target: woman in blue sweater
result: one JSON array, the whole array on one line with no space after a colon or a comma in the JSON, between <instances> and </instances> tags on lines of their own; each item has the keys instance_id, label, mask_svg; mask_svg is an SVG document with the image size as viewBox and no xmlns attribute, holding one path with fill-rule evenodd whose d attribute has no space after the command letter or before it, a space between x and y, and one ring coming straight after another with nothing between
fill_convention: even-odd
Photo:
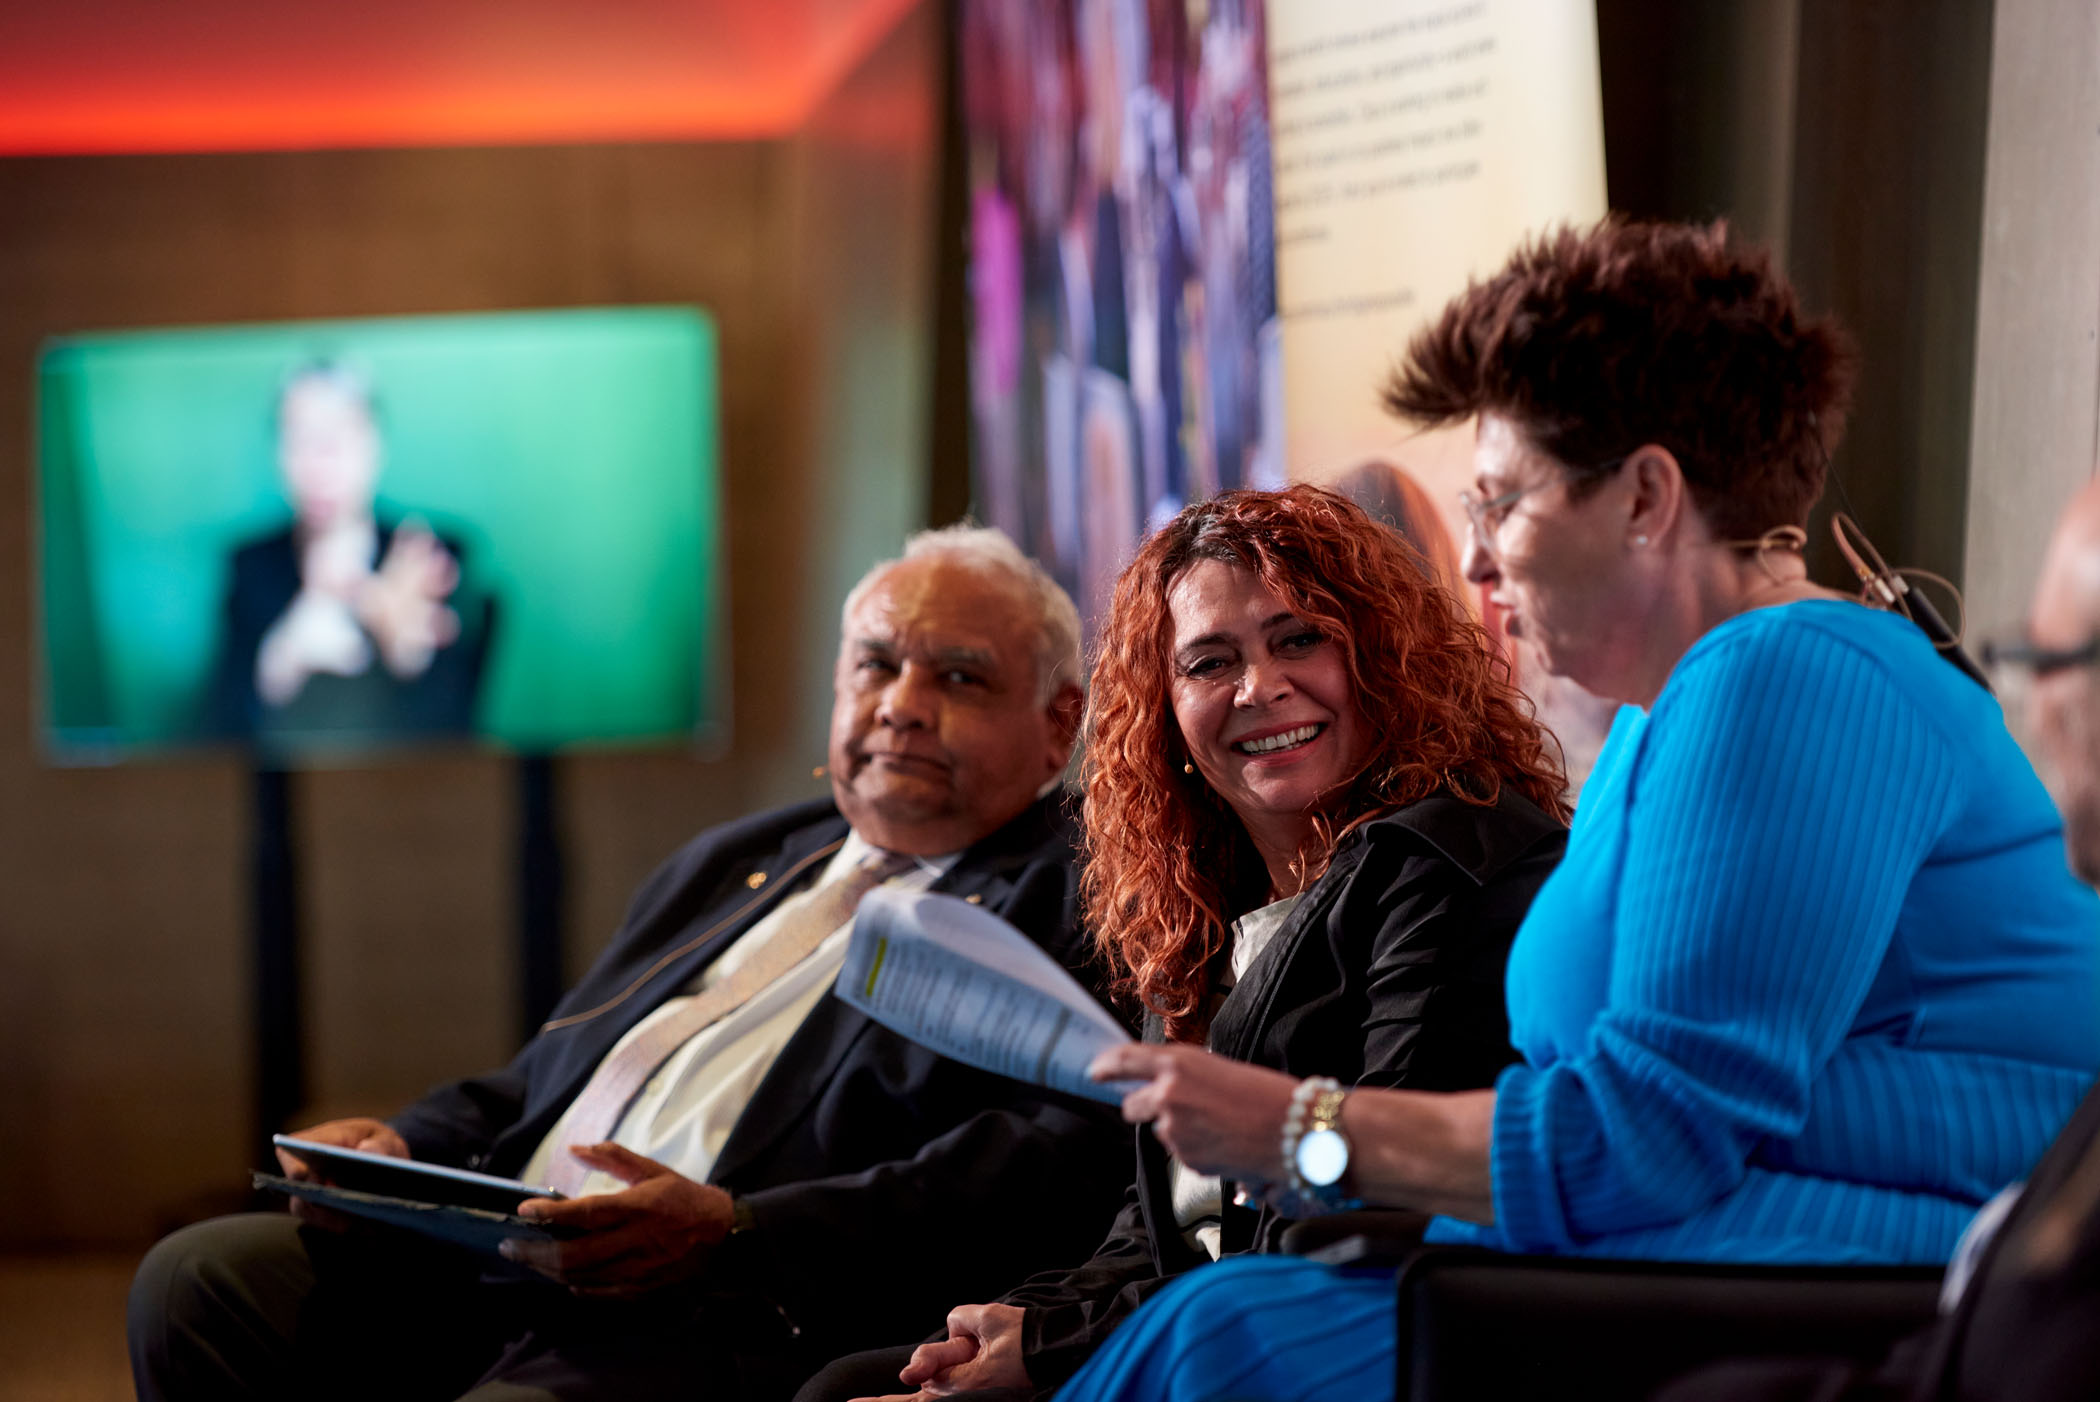
<instances>
[{"instance_id":1,"label":"woman in blue sweater","mask_svg":"<svg viewBox=\"0 0 2100 1402\"><path fill-rule=\"evenodd\" d=\"M1583 793L1565 858L1522 925L1507 970L1513 1040L1524 1057L1488 1091L1451 1094L1368 1090L1346 1095L1183 1047L1127 1047L1102 1059L1100 1077L1143 1081L1124 1106L1194 1167L1332 1202L1348 1197L1439 1212L1430 1239L1523 1252L1736 1262L1941 1263L1978 1205L2029 1168L2100 1066L2091 1000L2100 907L2066 870L2059 818L1986 693L1942 659L1908 619L1872 611L1810 583L1799 547L1846 404L1850 358L1835 327L1806 317L1765 256L1730 247L1723 229L1610 223L1533 242L1420 333L1387 390L1391 409L1417 424L1478 421L1467 572L1551 671L1626 705ZM1259 1259L1202 1272L1136 1314L1067 1388L1066 1398L1389 1397L1395 1345L1390 1276L1349 1275L1297 1260Z\"/></svg>"}]
</instances>

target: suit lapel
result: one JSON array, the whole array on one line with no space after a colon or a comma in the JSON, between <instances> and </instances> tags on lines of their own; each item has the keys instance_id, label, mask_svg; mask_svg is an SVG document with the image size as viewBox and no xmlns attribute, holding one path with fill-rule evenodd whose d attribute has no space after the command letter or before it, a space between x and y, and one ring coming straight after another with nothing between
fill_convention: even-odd
<instances>
[{"instance_id":1,"label":"suit lapel","mask_svg":"<svg viewBox=\"0 0 2100 1402\"><path fill-rule=\"evenodd\" d=\"M688 899L675 898L649 919L666 930L663 953L641 967L605 1001L543 1025L541 1035L567 1031L574 1040L563 1059L569 1070L566 1080L526 1118L505 1132L490 1158L511 1152L518 1143L537 1144L577 1095L622 1036L691 981L738 938L808 880L846 838L844 820L833 818L794 832L783 840L776 858L754 869L769 878L757 889L742 884L720 899L718 887L692 892Z\"/></svg>"},{"instance_id":2,"label":"suit lapel","mask_svg":"<svg viewBox=\"0 0 2100 1402\"><path fill-rule=\"evenodd\" d=\"M1260 1038L1267 1029L1283 972L1290 967L1297 949L1332 900L1332 887L1326 878L1335 871L1331 866L1288 913L1284 922L1238 982L1228 991L1213 1020L1207 1043L1213 1051L1237 1060L1257 1060Z\"/></svg>"},{"instance_id":3,"label":"suit lapel","mask_svg":"<svg viewBox=\"0 0 2100 1402\"><path fill-rule=\"evenodd\" d=\"M772 1147L815 1104L855 1046L878 1025L828 990L789 1040L738 1120L708 1176L711 1183L724 1184ZM958 896L997 911L1012 888L1009 863L973 868L967 855L931 886L932 891Z\"/></svg>"},{"instance_id":4,"label":"suit lapel","mask_svg":"<svg viewBox=\"0 0 2100 1402\"><path fill-rule=\"evenodd\" d=\"M796 890L805 885L846 839L843 822L826 822L795 833L784 841L776 862L760 870L771 879L758 889L731 892L729 897L693 911L675 904L655 918L670 929L664 941L665 950L606 1002L545 1024L542 1033L594 1021L593 1040L602 1041L601 1052L698 974L737 939Z\"/></svg>"}]
</instances>

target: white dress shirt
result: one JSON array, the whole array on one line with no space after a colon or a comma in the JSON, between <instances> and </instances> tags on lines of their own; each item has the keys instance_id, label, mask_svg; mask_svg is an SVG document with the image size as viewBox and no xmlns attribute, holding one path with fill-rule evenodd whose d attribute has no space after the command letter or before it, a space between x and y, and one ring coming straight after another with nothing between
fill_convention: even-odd
<instances>
[{"instance_id":1,"label":"white dress shirt","mask_svg":"<svg viewBox=\"0 0 2100 1402\"><path fill-rule=\"evenodd\" d=\"M1171 1194L1175 1219L1187 1244L1215 1260L1222 1254L1222 1185L1219 1176L1197 1174L1175 1159L1170 1161ZM1229 961L1230 977L1221 993L1235 986L1276 935L1301 897L1295 894L1248 912L1233 923L1234 938Z\"/></svg>"},{"instance_id":2,"label":"white dress shirt","mask_svg":"<svg viewBox=\"0 0 2100 1402\"><path fill-rule=\"evenodd\" d=\"M611 1137L623 1147L664 1164L693 1181L704 1181L738 1120L793 1034L834 982L844 962L851 920L823 941L813 953L729 1013L690 1038L672 1054L629 1103ZM690 999L726 977L767 943L819 885L844 875L877 850L853 832L841 848L808 886L780 903L710 963L686 989L643 1018L608 1054L608 1059L657 1020L673 1014ZM526 1183L545 1183L554 1150L574 1110L574 1101L535 1150L519 1178ZM918 865L885 883L890 888L922 891L954 865L960 854L920 859ZM585 1179L576 1196L621 1190L629 1185L612 1175L594 1171Z\"/></svg>"}]
</instances>

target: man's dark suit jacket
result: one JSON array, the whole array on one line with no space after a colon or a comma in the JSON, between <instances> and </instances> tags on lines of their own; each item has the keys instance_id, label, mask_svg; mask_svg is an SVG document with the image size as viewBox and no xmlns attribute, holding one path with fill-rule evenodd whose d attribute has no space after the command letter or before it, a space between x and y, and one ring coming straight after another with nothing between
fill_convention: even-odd
<instances>
[{"instance_id":1,"label":"man's dark suit jacket","mask_svg":"<svg viewBox=\"0 0 2100 1402\"><path fill-rule=\"evenodd\" d=\"M1506 785L1497 804L1483 807L1440 794L1361 825L1343 836L1329 865L1217 1010L1208 1042L1220 1054L1299 1075L1331 1075L1347 1085L1450 1091L1487 1087L1516 1056L1509 1043L1503 974L1511 942L1538 888L1558 863L1567 829ZM1024 1307L1023 1354L1032 1382L1043 1390L1067 1378L1143 1300L1166 1281L1208 1260L1184 1240L1173 1209L1169 1157L1148 1126L1137 1132L1137 1178L1108 1237L1082 1267L1038 1276L1003 1297ZM1224 1253L1274 1248L1289 1222L1270 1208L1233 1207L1228 1183L1220 1228ZM1147 1040L1160 1039L1157 1019L1148 1021Z\"/></svg>"},{"instance_id":2,"label":"man's dark suit jacket","mask_svg":"<svg viewBox=\"0 0 2100 1402\"><path fill-rule=\"evenodd\" d=\"M1112 1217L1127 1174L1127 1139L1113 1108L1065 1097L953 1063L879 1026L827 992L793 1035L724 1145L708 1179L750 1206L757 1228L731 1238L712 1283L767 1299L802 1332L801 1346L841 1352L932 1330L955 1302L989 1297L1026 1274L1082 1258ZM416 1158L514 1176L620 1036L687 984L742 933L820 869L849 835L846 822L828 800L762 814L707 831L675 855L642 886L612 944L507 1068L439 1088L392 1119ZM1069 823L1053 795L973 847L931 888L980 902L1031 936L1076 973L1084 966Z\"/></svg>"}]
</instances>

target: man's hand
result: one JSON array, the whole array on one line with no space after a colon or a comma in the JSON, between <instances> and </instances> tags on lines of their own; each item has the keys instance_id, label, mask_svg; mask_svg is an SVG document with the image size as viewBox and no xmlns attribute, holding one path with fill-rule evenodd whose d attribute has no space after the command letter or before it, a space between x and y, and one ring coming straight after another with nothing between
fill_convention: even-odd
<instances>
[{"instance_id":1,"label":"man's hand","mask_svg":"<svg viewBox=\"0 0 2100 1402\"><path fill-rule=\"evenodd\" d=\"M1142 1081L1122 1101L1123 1118L1134 1123L1150 1122L1160 1142L1179 1160L1195 1172L1228 1176L1243 1182L1265 1182L1284 1176L1280 1156L1281 1129L1297 1081L1284 1073L1240 1062L1188 1045L1127 1044L1103 1052L1088 1069L1095 1081Z\"/></svg>"},{"instance_id":2,"label":"man's hand","mask_svg":"<svg viewBox=\"0 0 2100 1402\"><path fill-rule=\"evenodd\" d=\"M561 1227L580 1229L582 1235L549 1241L513 1237L502 1244L501 1253L585 1295L622 1296L639 1294L686 1280L701 1271L713 1250L728 1234L733 1221L733 1201L723 1189L691 1180L660 1164L610 1142L570 1150L585 1162L632 1185L621 1191L565 1200L533 1198L520 1205L518 1215Z\"/></svg>"},{"instance_id":3,"label":"man's hand","mask_svg":"<svg viewBox=\"0 0 2100 1402\"><path fill-rule=\"evenodd\" d=\"M312 677L324 673L353 677L361 674L372 664L373 648L348 604L333 595L313 589L302 589L266 632L258 647L255 674L256 692L267 705L284 705L295 699Z\"/></svg>"},{"instance_id":4,"label":"man's hand","mask_svg":"<svg viewBox=\"0 0 2100 1402\"><path fill-rule=\"evenodd\" d=\"M292 1137L343 1148L407 1159L412 1157L408 1145L396 1131L380 1120L364 1117L352 1117L327 1122L296 1132ZM350 1228L352 1220L341 1214L294 1197L290 1202L291 1215L307 1224L339 1232ZM326 1174L315 1170L285 1148L274 1151L285 1177L293 1180L327 1182Z\"/></svg>"},{"instance_id":5,"label":"man's hand","mask_svg":"<svg viewBox=\"0 0 2100 1402\"><path fill-rule=\"evenodd\" d=\"M1009 1304L961 1305L950 1312L947 1320L949 1339L919 1346L899 1376L901 1383L919 1389L916 1393L896 1395L871 1402L923 1402L927 1399L979 1389L1031 1387L1021 1352L1023 1309Z\"/></svg>"},{"instance_id":6,"label":"man's hand","mask_svg":"<svg viewBox=\"0 0 2100 1402\"><path fill-rule=\"evenodd\" d=\"M460 573L457 562L426 526L412 520L399 527L378 569L360 589L355 600L358 619L377 642L382 660L395 678L411 680L428 670L437 651L457 640L460 630L459 616L445 602L459 585Z\"/></svg>"},{"instance_id":7,"label":"man's hand","mask_svg":"<svg viewBox=\"0 0 2100 1402\"><path fill-rule=\"evenodd\" d=\"M400 1135L383 1121L366 1117L351 1117L327 1122L295 1132L290 1137L335 1147L405 1159L412 1157L409 1147ZM286 1149L278 1148L275 1152L285 1177L298 1181L326 1181L325 1176L316 1172Z\"/></svg>"}]
</instances>

